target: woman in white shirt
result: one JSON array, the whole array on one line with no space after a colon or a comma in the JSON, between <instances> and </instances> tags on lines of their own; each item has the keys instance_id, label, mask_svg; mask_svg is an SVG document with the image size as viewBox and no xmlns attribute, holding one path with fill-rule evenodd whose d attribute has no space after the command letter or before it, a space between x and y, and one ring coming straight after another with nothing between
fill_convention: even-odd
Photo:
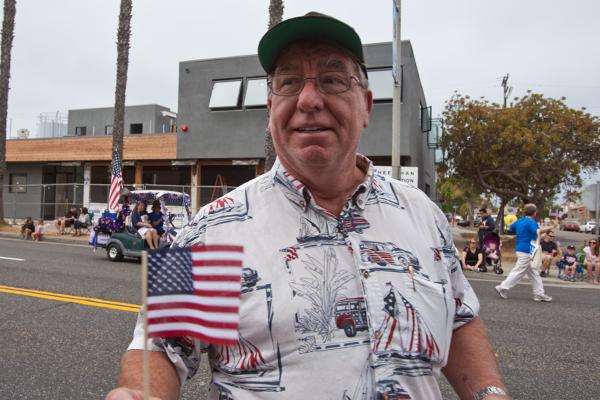
<instances>
[{"instance_id":1,"label":"woman in white shirt","mask_svg":"<svg viewBox=\"0 0 600 400\"><path fill-rule=\"evenodd\" d=\"M588 273L588 278L589 282L597 285L600 284L600 251L597 239L592 239L588 242L588 246L584 247L584 252L586 256L585 265L587 269Z\"/></svg>"}]
</instances>

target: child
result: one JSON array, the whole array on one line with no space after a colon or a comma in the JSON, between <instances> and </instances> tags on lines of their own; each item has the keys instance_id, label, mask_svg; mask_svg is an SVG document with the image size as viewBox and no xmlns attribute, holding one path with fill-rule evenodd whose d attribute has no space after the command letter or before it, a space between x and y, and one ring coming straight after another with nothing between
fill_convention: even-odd
<instances>
[{"instance_id":1,"label":"child","mask_svg":"<svg viewBox=\"0 0 600 400\"><path fill-rule=\"evenodd\" d=\"M41 240L44 233L44 220L40 217L37 221L37 225L36 229L34 233L32 233L32 237L34 241L39 241Z\"/></svg>"},{"instance_id":2,"label":"child","mask_svg":"<svg viewBox=\"0 0 600 400\"><path fill-rule=\"evenodd\" d=\"M575 253L575 245L569 245L566 252L561 259L557 264L559 271L559 278L564 280L568 280L574 283L577 264L577 257ZM561 276L561 272L564 268L564 274L565 275Z\"/></svg>"},{"instance_id":3,"label":"child","mask_svg":"<svg viewBox=\"0 0 600 400\"><path fill-rule=\"evenodd\" d=\"M25 223L21 226L21 239L30 239L32 234L35 230L34 224L32 219L29 215L26 219Z\"/></svg>"},{"instance_id":4,"label":"child","mask_svg":"<svg viewBox=\"0 0 600 400\"><path fill-rule=\"evenodd\" d=\"M492 264L497 264L499 259L499 255L496 243L492 242L489 242L485 247L485 258Z\"/></svg>"}]
</instances>

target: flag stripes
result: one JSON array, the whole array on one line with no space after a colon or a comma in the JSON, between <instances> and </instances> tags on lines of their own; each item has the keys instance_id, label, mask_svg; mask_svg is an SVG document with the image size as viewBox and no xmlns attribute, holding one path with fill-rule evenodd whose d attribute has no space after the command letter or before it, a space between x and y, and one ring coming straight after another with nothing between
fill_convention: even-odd
<instances>
[{"instance_id":1,"label":"flag stripes","mask_svg":"<svg viewBox=\"0 0 600 400\"><path fill-rule=\"evenodd\" d=\"M238 337L239 311L242 269L243 265L243 250L242 246L217 245L210 245L187 248L160 249L150 252L148 258L148 292L147 303L148 337L191 336L210 343L230 345L236 344Z\"/></svg>"}]
</instances>

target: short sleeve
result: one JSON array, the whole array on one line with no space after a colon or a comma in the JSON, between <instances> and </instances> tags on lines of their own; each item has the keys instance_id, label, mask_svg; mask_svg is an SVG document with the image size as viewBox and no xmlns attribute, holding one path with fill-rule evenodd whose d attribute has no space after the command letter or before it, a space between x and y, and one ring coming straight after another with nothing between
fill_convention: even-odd
<instances>
[{"instance_id":1,"label":"short sleeve","mask_svg":"<svg viewBox=\"0 0 600 400\"><path fill-rule=\"evenodd\" d=\"M148 339L148 351L157 351L165 353L177 371L181 387L190 379L195 375L200 365L201 357L201 353L207 351L209 345L198 340L185 337L178 337L174 338L160 338ZM141 311L138 315L132 340L127 350L144 350L144 339L143 316Z\"/></svg>"},{"instance_id":2,"label":"short sleeve","mask_svg":"<svg viewBox=\"0 0 600 400\"><path fill-rule=\"evenodd\" d=\"M448 272L450 282L450 289L456 304L454 319L453 329L456 329L472 321L478 315L480 307L476 294L468 281L462 272L461 263L456 251L450 227L446 218L441 210L434 204L434 203L430 203L433 210L444 254L443 261Z\"/></svg>"}]
</instances>

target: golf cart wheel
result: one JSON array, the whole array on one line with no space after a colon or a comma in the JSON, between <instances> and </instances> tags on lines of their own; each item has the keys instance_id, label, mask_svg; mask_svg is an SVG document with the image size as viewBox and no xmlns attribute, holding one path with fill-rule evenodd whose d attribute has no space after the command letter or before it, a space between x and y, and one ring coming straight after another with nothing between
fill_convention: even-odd
<instances>
[{"instance_id":1,"label":"golf cart wheel","mask_svg":"<svg viewBox=\"0 0 600 400\"><path fill-rule=\"evenodd\" d=\"M107 250L107 256L109 260L114 262L123 260L123 254L119 246L113 243L108 246L106 252Z\"/></svg>"}]
</instances>

